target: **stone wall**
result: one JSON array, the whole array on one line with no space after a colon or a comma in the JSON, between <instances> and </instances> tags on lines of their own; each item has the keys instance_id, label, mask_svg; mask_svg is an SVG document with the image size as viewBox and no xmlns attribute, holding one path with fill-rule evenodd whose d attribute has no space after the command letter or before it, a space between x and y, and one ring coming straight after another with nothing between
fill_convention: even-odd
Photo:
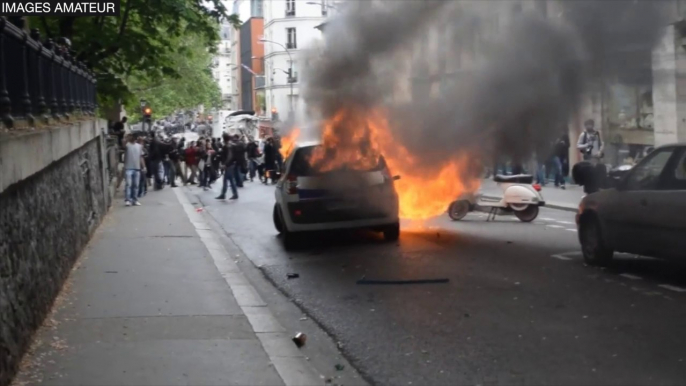
<instances>
[{"instance_id":1,"label":"stone wall","mask_svg":"<svg viewBox=\"0 0 686 386\"><path fill-rule=\"evenodd\" d=\"M105 215L111 200L107 186L103 153L104 142L102 136L95 136L84 143L74 142L70 145L75 149L37 172L13 184L0 193L0 385L8 384L23 354L28 347L33 333L42 323L78 256ZM14 140L13 147L22 147L32 142L24 139ZM16 159L8 160L5 154L0 153L3 163L22 162ZM27 147L23 151L30 157L36 152ZM55 135L38 133L34 135Z\"/></svg>"}]
</instances>

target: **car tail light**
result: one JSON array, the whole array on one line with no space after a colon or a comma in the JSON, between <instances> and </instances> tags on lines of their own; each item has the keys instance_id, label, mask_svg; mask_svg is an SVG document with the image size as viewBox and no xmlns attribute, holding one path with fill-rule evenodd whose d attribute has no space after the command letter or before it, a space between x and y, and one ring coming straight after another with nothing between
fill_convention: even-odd
<instances>
[{"instance_id":1,"label":"car tail light","mask_svg":"<svg viewBox=\"0 0 686 386\"><path fill-rule=\"evenodd\" d=\"M288 174L286 178L288 193L289 194L297 194L297 176L292 174Z\"/></svg>"},{"instance_id":2,"label":"car tail light","mask_svg":"<svg viewBox=\"0 0 686 386\"><path fill-rule=\"evenodd\" d=\"M541 185L539 184L533 184L532 187L538 192L540 192L542 189Z\"/></svg>"}]
</instances>

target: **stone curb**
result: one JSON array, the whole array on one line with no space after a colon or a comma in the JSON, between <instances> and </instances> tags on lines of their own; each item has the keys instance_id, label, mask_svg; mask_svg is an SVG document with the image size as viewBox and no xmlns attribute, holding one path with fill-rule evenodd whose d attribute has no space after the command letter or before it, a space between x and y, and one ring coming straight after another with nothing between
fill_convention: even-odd
<instances>
[{"instance_id":1,"label":"stone curb","mask_svg":"<svg viewBox=\"0 0 686 386\"><path fill-rule=\"evenodd\" d=\"M210 253L215 265L230 288L238 304L250 323L256 336L274 367L286 386L319 385L323 384L322 380L315 372L302 353L296 348L283 327L274 316L254 287L250 284L238 265L226 250L209 226L188 199L181 189L175 189L174 191L201 240Z\"/></svg>"}]
</instances>

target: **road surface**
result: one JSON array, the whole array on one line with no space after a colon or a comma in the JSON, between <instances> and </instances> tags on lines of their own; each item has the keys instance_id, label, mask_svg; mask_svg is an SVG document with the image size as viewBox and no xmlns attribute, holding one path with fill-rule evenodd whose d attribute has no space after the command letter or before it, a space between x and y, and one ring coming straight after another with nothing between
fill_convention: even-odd
<instances>
[{"instance_id":1,"label":"road surface","mask_svg":"<svg viewBox=\"0 0 686 386\"><path fill-rule=\"evenodd\" d=\"M236 202L214 200L220 186L206 193L194 187L191 192L263 273L335 338L345 355L372 384L523 384L646 385L683 384L686 380L686 267L634 256L619 256L611 269L586 267L580 256L573 213L543 208L538 219L530 224L521 223L513 217L500 217L494 222L485 222L486 214L471 213L461 222L451 222L446 214L422 224L404 223L400 243L384 243L378 234L363 232L312 235L304 249L291 253L285 252L272 224L273 187L247 182ZM448 278L447 284L405 285L361 285L356 282L360 279L400 280ZM287 273L299 273L298 279L287 279Z\"/></svg>"}]
</instances>

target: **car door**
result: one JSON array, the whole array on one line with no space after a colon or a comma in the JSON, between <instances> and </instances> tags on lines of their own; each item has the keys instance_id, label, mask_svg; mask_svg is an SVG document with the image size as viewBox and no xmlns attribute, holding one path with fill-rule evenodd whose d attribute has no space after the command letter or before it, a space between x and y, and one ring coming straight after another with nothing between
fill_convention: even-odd
<instances>
[{"instance_id":1,"label":"car door","mask_svg":"<svg viewBox=\"0 0 686 386\"><path fill-rule=\"evenodd\" d=\"M686 259L686 148L682 147L675 153L662 174L656 190L649 193L646 198L648 210L646 214L646 225L644 229L645 237L655 251L657 256L669 258Z\"/></svg>"},{"instance_id":2,"label":"car door","mask_svg":"<svg viewBox=\"0 0 686 386\"><path fill-rule=\"evenodd\" d=\"M665 147L656 150L634 167L619 185L613 199L609 204L611 208L608 212L609 226L613 227L615 249L619 251L647 255L657 254L656 245L651 242L655 237L651 230L657 220L654 210L659 205L654 196L657 190L666 167L675 155L676 147Z\"/></svg>"}]
</instances>

